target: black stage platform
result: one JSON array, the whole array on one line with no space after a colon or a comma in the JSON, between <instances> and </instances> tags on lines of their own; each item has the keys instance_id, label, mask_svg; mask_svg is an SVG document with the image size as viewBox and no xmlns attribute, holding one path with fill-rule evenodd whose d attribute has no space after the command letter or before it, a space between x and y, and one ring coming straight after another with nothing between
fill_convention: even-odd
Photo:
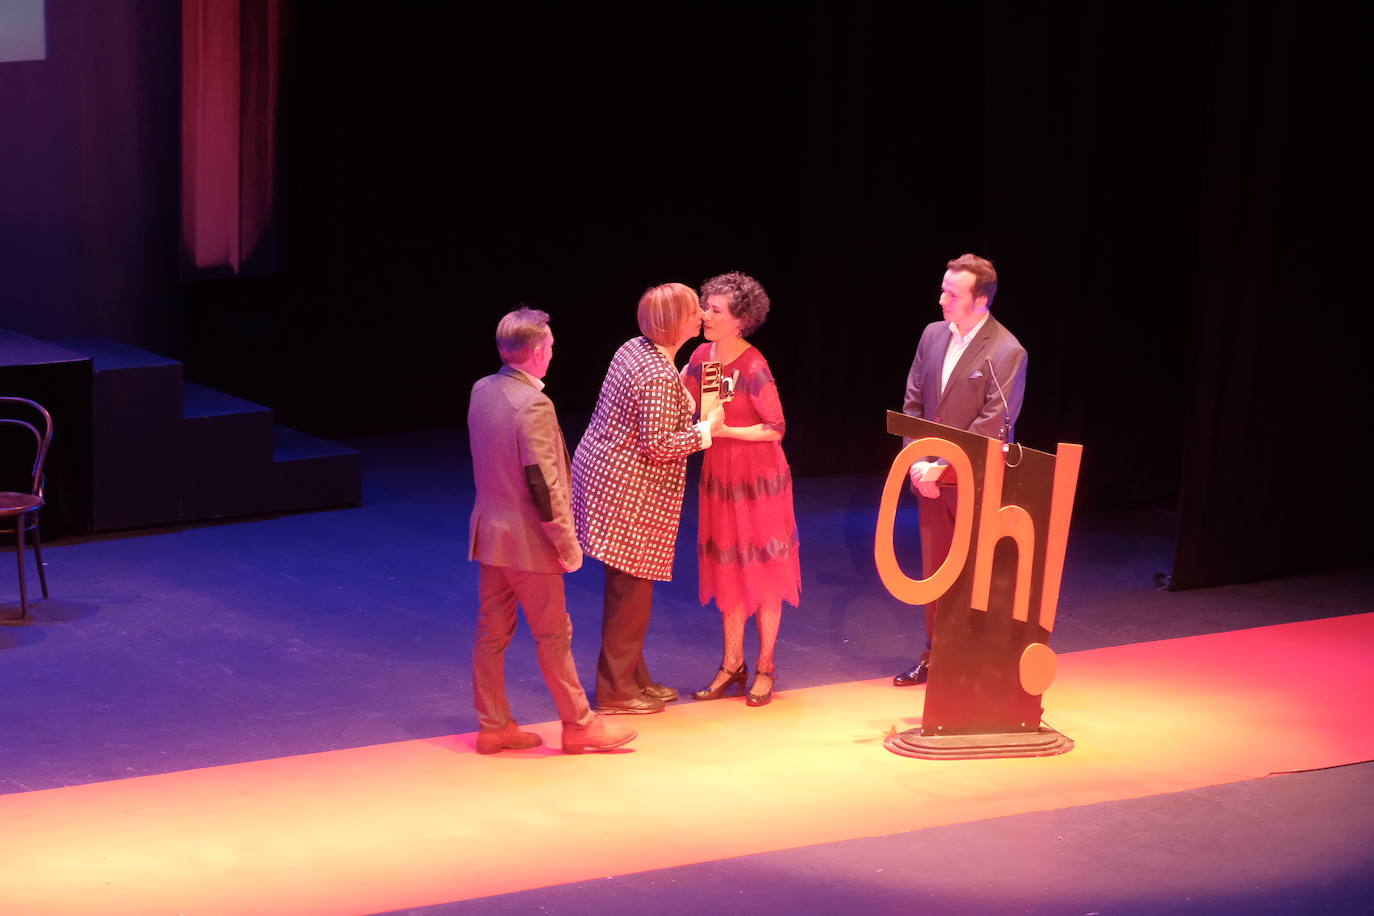
<instances>
[{"instance_id":1,"label":"black stage platform","mask_svg":"<svg viewBox=\"0 0 1374 916\"><path fill-rule=\"evenodd\" d=\"M357 451L276 424L271 409L185 380L181 362L117 342L91 337L46 342L9 331L0 331L0 393L25 397L43 404L53 415L55 432L48 467L47 506L43 520L45 539L76 533L109 531L356 504L362 491Z\"/></svg>"}]
</instances>

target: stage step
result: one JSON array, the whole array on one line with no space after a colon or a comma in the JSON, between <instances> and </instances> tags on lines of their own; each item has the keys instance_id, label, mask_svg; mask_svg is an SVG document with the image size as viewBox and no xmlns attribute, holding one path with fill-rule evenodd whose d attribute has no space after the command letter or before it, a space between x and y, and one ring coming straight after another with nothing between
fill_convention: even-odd
<instances>
[{"instance_id":1,"label":"stage step","mask_svg":"<svg viewBox=\"0 0 1374 916\"><path fill-rule=\"evenodd\" d=\"M54 416L56 435L45 468L45 506L41 514L44 540L89 531L91 476L91 449L90 445L92 365L88 356L0 327L0 394L28 398L41 404ZM18 474L1 482L7 489L27 486L27 460L20 459L18 468L7 462L0 462L0 474Z\"/></svg>"},{"instance_id":2,"label":"stage step","mask_svg":"<svg viewBox=\"0 0 1374 916\"><path fill-rule=\"evenodd\" d=\"M53 342L92 359L93 530L102 531L358 504L361 494L360 463L357 451L275 425L272 409L183 379L183 366L175 360L102 338L73 338Z\"/></svg>"}]
</instances>

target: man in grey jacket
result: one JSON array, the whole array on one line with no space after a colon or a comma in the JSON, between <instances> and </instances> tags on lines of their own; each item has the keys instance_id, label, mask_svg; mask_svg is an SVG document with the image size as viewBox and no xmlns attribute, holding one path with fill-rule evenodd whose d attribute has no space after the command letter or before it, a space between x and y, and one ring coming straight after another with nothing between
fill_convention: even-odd
<instances>
[{"instance_id":1,"label":"man in grey jacket","mask_svg":"<svg viewBox=\"0 0 1374 916\"><path fill-rule=\"evenodd\" d=\"M1013 334L989 314L997 289L997 275L992 262L971 253L947 262L939 300L944 319L929 324L923 332L908 376L903 413L1009 442L1024 398L1027 355ZM952 541L957 500L951 470L939 462L919 461L910 469L911 483L919 495L923 578L932 575L943 562ZM910 686L926 682L938 601L925 605L926 649L912 668L893 677L894 686Z\"/></svg>"},{"instance_id":2,"label":"man in grey jacket","mask_svg":"<svg viewBox=\"0 0 1374 916\"><path fill-rule=\"evenodd\" d=\"M583 557L574 532L571 508L569 459L552 401L543 392L543 378L551 361L554 339L545 312L522 307L501 318L495 338L503 363L499 372L481 379L473 386L467 418L477 496L470 521L469 558L479 561L479 604L473 652L474 703L478 716L477 752L486 754L538 746L540 736L520 730L511 713L505 690L504 653L516 629L516 605L522 607L535 640L539 664L562 721L562 748L565 753L608 750L628 743L637 733L610 728L590 707L571 656L572 624L566 609L563 574L580 568Z\"/></svg>"}]
</instances>

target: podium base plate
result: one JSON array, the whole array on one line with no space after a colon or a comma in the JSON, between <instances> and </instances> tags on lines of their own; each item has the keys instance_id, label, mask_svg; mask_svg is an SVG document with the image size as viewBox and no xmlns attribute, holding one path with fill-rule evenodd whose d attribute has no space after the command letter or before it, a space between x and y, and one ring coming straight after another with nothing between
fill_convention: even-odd
<instances>
[{"instance_id":1,"label":"podium base plate","mask_svg":"<svg viewBox=\"0 0 1374 916\"><path fill-rule=\"evenodd\" d=\"M990 733L963 735L938 736L924 735L921 729L912 729L889 736L884 743L888 750L898 755L926 759L980 759L1052 756L1065 753L1074 747L1073 741L1055 730L1042 726L1038 731L1019 733Z\"/></svg>"}]
</instances>

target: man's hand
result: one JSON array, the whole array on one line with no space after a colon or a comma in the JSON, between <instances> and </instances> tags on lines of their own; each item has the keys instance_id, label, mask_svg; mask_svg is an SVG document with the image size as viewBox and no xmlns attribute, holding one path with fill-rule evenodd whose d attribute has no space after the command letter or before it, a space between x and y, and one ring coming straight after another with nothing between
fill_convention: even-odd
<instances>
[{"instance_id":1,"label":"man's hand","mask_svg":"<svg viewBox=\"0 0 1374 916\"><path fill-rule=\"evenodd\" d=\"M933 499L939 496L938 485L933 481L928 481L924 479L927 471L934 466L934 462L918 461L911 466L909 473L910 480L917 493L923 497Z\"/></svg>"},{"instance_id":2,"label":"man's hand","mask_svg":"<svg viewBox=\"0 0 1374 916\"><path fill-rule=\"evenodd\" d=\"M571 563L567 560L561 557L559 559L559 563L564 573L571 573L575 572L581 568L583 564L583 557L579 554Z\"/></svg>"}]
</instances>

